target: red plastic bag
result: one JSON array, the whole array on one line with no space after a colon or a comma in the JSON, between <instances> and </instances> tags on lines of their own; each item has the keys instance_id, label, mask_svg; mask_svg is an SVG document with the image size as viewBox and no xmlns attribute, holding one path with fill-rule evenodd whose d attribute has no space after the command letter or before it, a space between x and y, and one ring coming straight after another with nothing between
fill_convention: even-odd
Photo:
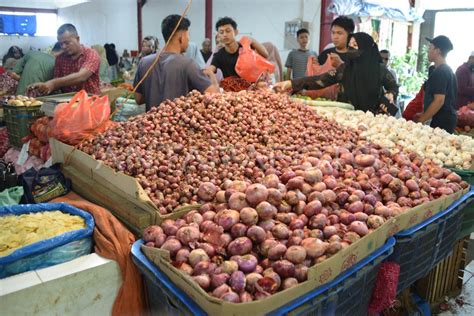
<instances>
[{"instance_id":1,"label":"red plastic bag","mask_svg":"<svg viewBox=\"0 0 474 316\"><path fill-rule=\"evenodd\" d=\"M245 36L241 38L240 42L242 46L239 50L239 56L235 68L236 71L239 76L249 82L256 82L263 74L267 73L273 73L275 69L275 66L265 58L261 56L251 48L251 42L249 38Z\"/></svg>"},{"instance_id":2,"label":"red plastic bag","mask_svg":"<svg viewBox=\"0 0 474 316\"><path fill-rule=\"evenodd\" d=\"M471 110L467 105L460 108L457 113L457 126L460 127L464 128L465 126L474 127L474 110Z\"/></svg>"},{"instance_id":3,"label":"red plastic bag","mask_svg":"<svg viewBox=\"0 0 474 316\"><path fill-rule=\"evenodd\" d=\"M84 90L80 90L68 103L63 103L57 106L53 119L50 123L50 127L49 136L53 137L63 142L72 145L78 145L82 140L90 138L97 134L105 131L110 125L111 121L109 120L110 112L110 108L108 96L99 97L93 96L89 98Z\"/></svg>"},{"instance_id":4,"label":"red plastic bag","mask_svg":"<svg viewBox=\"0 0 474 316\"><path fill-rule=\"evenodd\" d=\"M332 58L328 55L327 59L323 66L317 63L317 58L313 56L309 56L307 63L307 68L306 75L311 76L320 75L334 69L332 65ZM307 90L305 95L309 96L313 99L319 98L323 98L336 101L339 89L339 86L336 84L326 88L318 90Z\"/></svg>"}]
</instances>

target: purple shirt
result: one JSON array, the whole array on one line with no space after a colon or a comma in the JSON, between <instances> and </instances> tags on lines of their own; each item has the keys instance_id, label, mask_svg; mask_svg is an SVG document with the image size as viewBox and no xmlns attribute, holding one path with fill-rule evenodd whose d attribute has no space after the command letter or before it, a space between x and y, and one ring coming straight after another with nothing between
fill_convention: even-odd
<instances>
[{"instance_id":1,"label":"purple shirt","mask_svg":"<svg viewBox=\"0 0 474 316\"><path fill-rule=\"evenodd\" d=\"M154 106L159 106L161 102L167 99L173 99L185 95L193 90L197 90L203 93L211 84L210 80L199 67L195 61L181 54L171 53L162 53L160 59L144 82L137 88L136 92L144 96L146 104L146 111L150 110ZM139 63L134 82L135 87L151 66L157 54L152 54L143 58Z\"/></svg>"}]
</instances>

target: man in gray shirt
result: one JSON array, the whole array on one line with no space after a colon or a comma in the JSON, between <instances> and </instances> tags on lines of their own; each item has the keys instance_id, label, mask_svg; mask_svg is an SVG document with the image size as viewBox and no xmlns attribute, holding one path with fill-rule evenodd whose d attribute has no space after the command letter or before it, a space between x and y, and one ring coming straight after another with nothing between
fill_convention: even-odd
<instances>
[{"instance_id":1,"label":"man in gray shirt","mask_svg":"<svg viewBox=\"0 0 474 316\"><path fill-rule=\"evenodd\" d=\"M141 104L146 103L146 111L150 110L153 106L159 106L161 102L167 99L173 99L182 96L195 89L203 93L215 93L220 91L214 74L209 71L201 70L197 63L190 58L182 55L186 50L189 44L189 31L190 21L184 17L178 27L176 32L169 42L168 46L163 51L158 62L153 68L149 75L137 89L135 97L137 104ZM163 36L166 42L170 38L173 31L180 19L180 15L170 15L163 20L161 27ZM138 84L152 65L156 57L155 53L142 59L139 64L135 78L134 87Z\"/></svg>"},{"instance_id":2,"label":"man in gray shirt","mask_svg":"<svg viewBox=\"0 0 474 316\"><path fill-rule=\"evenodd\" d=\"M307 49L309 42L309 31L303 28L297 31L297 40L300 46L298 49L293 49L289 54L286 61L285 66L287 69L287 79L294 79L298 78L305 77L307 66L308 58L311 56L317 57L316 52Z\"/></svg>"}]
</instances>

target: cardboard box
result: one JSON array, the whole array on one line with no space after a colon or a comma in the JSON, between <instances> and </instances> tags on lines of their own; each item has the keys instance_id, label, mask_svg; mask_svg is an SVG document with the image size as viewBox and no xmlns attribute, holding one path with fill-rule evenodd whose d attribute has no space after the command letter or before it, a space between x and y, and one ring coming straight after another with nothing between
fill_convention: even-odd
<instances>
[{"instance_id":1,"label":"cardboard box","mask_svg":"<svg viewBox=\"0 0 474 316\"><path fill-rule=\"evenodd\" d=\"M308 280L296 286L273 295L263 300L242 304L225 302L209 295L203 290L189 277L171 265L168 251L156 248L142 246L142 252L155 264L179 287L185 292L204 310L211 315L260 315L274 310L307 293L313 289L327 283L384 244L388 238L400 231L418 224L437 213L445 209L456 200L468 191L466 190L416 207L395 218L390 219L372 233L362 238L323 262L312 267L308 271Z\"/></svg>"}]
</instances>

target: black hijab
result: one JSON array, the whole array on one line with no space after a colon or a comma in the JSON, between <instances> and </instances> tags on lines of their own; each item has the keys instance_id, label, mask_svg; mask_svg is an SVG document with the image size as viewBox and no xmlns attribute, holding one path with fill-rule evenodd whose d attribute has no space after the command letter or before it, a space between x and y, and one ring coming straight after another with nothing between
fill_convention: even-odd
<instances>
[{"instance_id":1,"label":"black hijab","mask_svg":"<svg viewBox=\"0 0 474 316\"><path fill-rule=\"evenodd\" d=\"M345 69L342 82L346 96L356 110L369 111L376 113L378 111L380 103L381 89L380 67L381 59L378 47L371 36L366 33L360 32L352 35L356 41L358 46L358 50L353 50L348 53L349 62Z\"/></svg>"}]
</instances>

